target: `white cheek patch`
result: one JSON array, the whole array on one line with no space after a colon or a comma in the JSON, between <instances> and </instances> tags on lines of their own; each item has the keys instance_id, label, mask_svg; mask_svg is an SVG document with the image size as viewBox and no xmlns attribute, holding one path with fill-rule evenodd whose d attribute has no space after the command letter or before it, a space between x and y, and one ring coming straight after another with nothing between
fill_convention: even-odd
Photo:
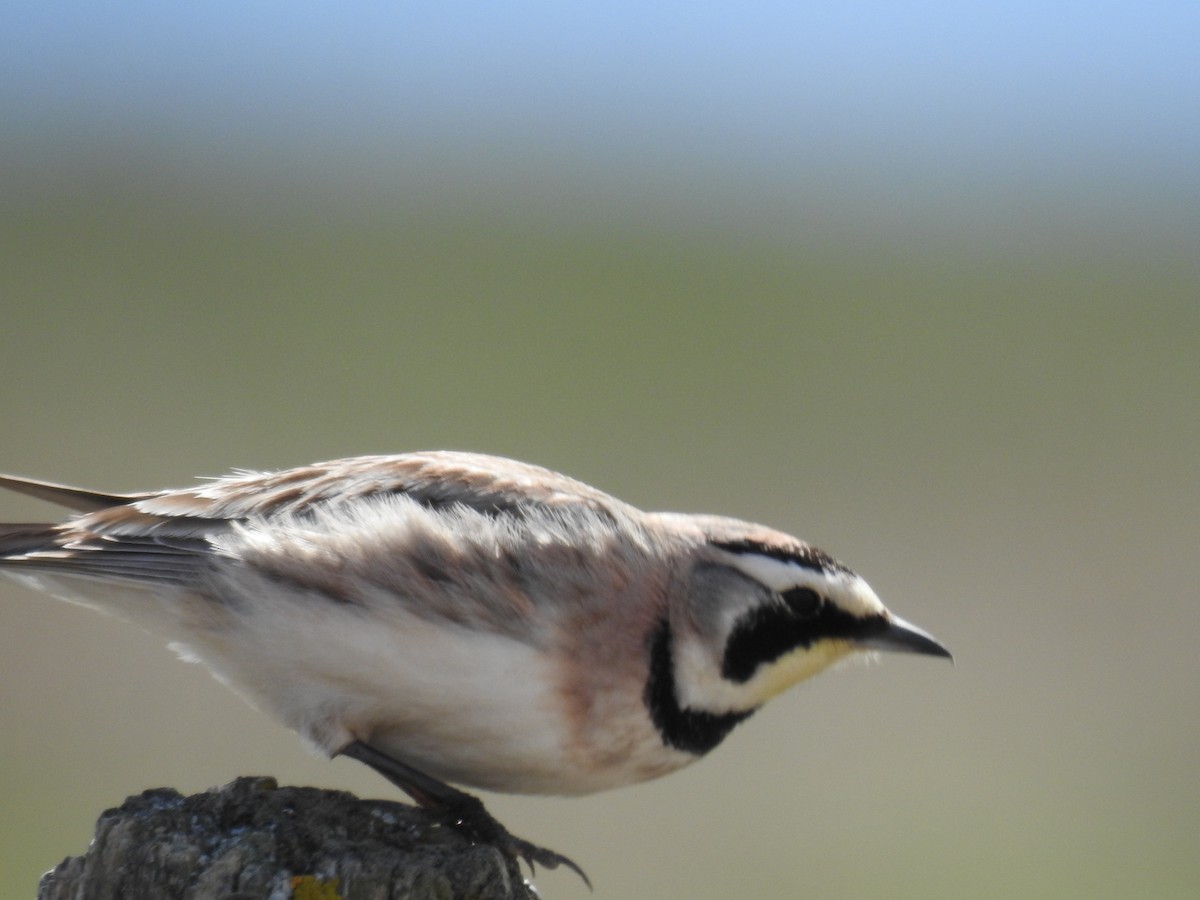
<instances>
[{"instance_id":1,"label":"white cheek patch","mask_svg":"<svg viewBox=\"0 0 1200 900\"><path fill-rule=\"evenodd\" d=\"M756 698L742 685L729 681L721 676L718 665L709 647L695 639L677 638L674 644L676 692L680 707L719 713L749 709L757 705Z\"/></svg>"},{"instance_id":2,"label":"white cheek patch","mask_svg":"<svg viewBox=\"0 0 1200 900\"><path fill-rule=\"evenodd\" d=\"M675 644L677 693L680 705L686 708L721 714L755 709L788 688L821 672L851 654L849 645L844 642L820 642L816 646L798 648L767 664L762 665L749 680L742 682L730 681L722 676L707 648L695 641L681 640Z\"/></svg>"}]
</instances>

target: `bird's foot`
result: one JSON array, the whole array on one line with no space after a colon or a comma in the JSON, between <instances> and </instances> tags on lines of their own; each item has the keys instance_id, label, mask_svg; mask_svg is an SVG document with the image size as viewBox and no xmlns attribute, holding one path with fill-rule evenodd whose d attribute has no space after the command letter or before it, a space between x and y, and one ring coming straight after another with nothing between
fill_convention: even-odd
<instances>
[{"instance_id":1,"label":"bird's foot","mask_svg":"<svg viewBox=\"0 0 1200 900\"><path fill-rule=\"evenodd\" d=\"M473 842L486 844L495 847L508 857L517 860L523 860L533 873L538 865L548 869L556 869L561 865L575 872L591 891L592 885L584 871L570 858L512 835L499 821L489 813L479 799L471 795L463 794L461 799L457 798L455 802L442 811L448 823Z\"/></svg>"},{"instance_id":2,"label":"bird's foot","mask_svg":"<svg viewBox=\"0 0 1200 900\"><path fill-rule=\"evenodd\" d=\"M538 864L549 870L564 866L575 872L591 890L591 882L581 868L567 857L514 836L489 813L478 798L430 776L376 749L367 743L355 740L337 752L366 764L403 790L421 806L433 813L473 842L494 846L510 860L524 860L532 872Z\"/></svg>"}]
</instances>

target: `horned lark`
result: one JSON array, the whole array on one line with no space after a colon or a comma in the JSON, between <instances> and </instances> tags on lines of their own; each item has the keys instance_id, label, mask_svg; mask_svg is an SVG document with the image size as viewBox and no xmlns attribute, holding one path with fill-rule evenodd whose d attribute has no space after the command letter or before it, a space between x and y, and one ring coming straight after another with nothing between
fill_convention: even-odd
<instances>
[{"instance_id":1,"label":"horned lark","mask_svg":"<svg viewBox=\"0 0 1200 900\"><path fill-rule=\"evenodd\" d=\"M475 798L448 783L505 792L583 794L659 777L697 760L777 693L857 651L890 650L949 657L932 636L889 613L865 581L820 549L770 528L718 516L644 512L567 476L512 460L455 451L344 459L273 473L238 472L191 488L130 494L104 493L13 477L0 477L0 486L77 511L61 523L0 525L0 571L32 588L118 616L169 638L185 658L202 662L255 706L274 715L326 754L360 760L471 836L533 864L575 866L568 858L510 835Z\"/></svg>"}]
</instances>

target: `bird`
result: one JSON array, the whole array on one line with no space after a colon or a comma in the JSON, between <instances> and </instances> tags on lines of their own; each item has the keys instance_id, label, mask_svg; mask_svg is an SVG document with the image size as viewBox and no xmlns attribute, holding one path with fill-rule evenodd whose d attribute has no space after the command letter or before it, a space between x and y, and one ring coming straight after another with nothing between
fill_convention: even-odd
<instances>
[{"instance_id":1,"label":"bird","mask_svg":"<svg viewBox=\"0 0 1200 900\"><path fill-rule=\"evenodd\" d=\"M112 494L15 476L0 476L0 487L72 510L61 522L0 524L0 572L32 589L108 613L166 638L183 659L204 663L217 678L329 757L345 756L364 763L473 841L494 845L511 859L584 873L569 857L512 835L467 788L524 794L583 795L664 776L705 756L772 697L850 656L888 650L950 658L950 652L930 634L891 613L864 579L822 549L772 528L723 516L643 511L578 480L536 465L484 454L444 450L347 458L271 472L239 470L180 489Z\"/></svg>"}]
</instances>

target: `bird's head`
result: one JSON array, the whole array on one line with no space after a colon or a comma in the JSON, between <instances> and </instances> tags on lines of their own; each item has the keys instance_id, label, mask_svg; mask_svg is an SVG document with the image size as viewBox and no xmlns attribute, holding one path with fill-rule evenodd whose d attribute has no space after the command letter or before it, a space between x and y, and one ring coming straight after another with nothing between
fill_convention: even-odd
<instances>
[{"instance_id":1,"label":"bird's head","mask_svg":"<svg viewBox=\"0 0 1200 900\"><path fill-rule=\"evenodd\" d=\"M703 534L683 574L685 610L674 609L669 633L661 629L652 648L661 700L665 702L660 683L669 680L681 714L712 718L726 725L722 734L773 696L850 655L863 652L896 651L950 658L950 652L929 634L890 613L865 580L827 554L799 540L764 527L717 517L689 517Z\"/></svg>"}]
</instances>

